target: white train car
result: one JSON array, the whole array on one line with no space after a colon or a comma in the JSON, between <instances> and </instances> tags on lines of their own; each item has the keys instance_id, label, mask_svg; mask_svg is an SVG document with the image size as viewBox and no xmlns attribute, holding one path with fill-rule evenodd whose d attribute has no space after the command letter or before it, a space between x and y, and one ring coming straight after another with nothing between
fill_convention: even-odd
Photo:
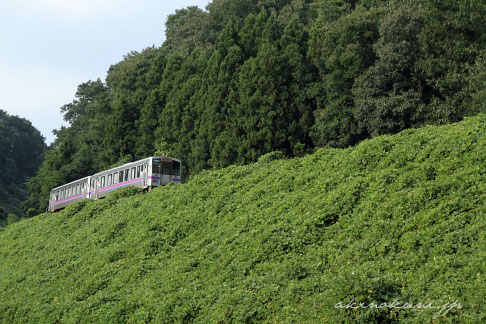
<instances>
[{"instance_id":1,"label":"white train car","mask_svg":"<svg viewBox=\"0 0 486 324\"><path fill-rule=\"evenodd\" d=\"M89 190L90 176L72 182L58 187L51 190L48 210L52 212L56 210L64 208L70 204L81 200L89 197Z\"/></svg>"},{"instance_id":2,"label":"white train car","mask_svg":"<svg viewBox=\"0 0 486 324\"><path fill-rule=\"evenodd\" d=\"M70 204L83 199L99 199L104 197L112 191L125 186L135 186L150 192L152 188L171 183L177 183L181 182L181 160L163 156L146 158L138 161L125 164L70 183L56 188L52 189L50 197L48 210L51 212L64 208Z\"/></svg>"}]
</instances>

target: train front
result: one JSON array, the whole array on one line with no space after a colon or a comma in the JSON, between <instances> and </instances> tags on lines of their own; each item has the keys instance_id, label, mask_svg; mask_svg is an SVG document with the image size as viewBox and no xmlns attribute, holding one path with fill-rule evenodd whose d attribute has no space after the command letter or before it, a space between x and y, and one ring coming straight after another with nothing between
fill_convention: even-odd
<instances>
[{"instance_id":1,"label":"train front","mask_svg":"<svg viewBox=\"0 0 486 324\"><path fill-rule=\"evenodd\" d=\"M181 162L177 159L166 157L156 157L152 159L152 168L151 185L155 187L155 186L166 185L170 183L177 183L181 182Z\"/></svg>"}]
</instances>

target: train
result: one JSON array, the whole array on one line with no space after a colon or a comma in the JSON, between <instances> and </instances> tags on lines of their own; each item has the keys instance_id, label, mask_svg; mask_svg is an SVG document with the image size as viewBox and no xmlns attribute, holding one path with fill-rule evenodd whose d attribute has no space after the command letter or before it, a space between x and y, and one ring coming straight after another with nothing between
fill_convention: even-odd
<instances>
[{"instance_id":1,"label":"train","mask_svg":"<svg viewBox=\"0 0 486 324\"><path fill-rule=\"evenodd\" d=\"M180 183L182 174L181 163L179 159L163 156L154 156L126 164L104 171L100 172L52 189L50 193L48 212L54 212L64 208L71 204L84 199L89 199L96 200L104 197L114 190L127 186L133 186L149 191L155 187L166 185L170 183Z\"/></svg>"}]
</instances>

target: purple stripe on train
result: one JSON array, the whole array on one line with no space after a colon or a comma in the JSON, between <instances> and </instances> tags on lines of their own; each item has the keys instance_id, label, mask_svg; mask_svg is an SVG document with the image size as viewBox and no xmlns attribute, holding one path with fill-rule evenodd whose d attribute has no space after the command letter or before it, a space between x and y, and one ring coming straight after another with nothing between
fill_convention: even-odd
<instances>
[{"instance_id":1,"label":"purple stripe on train","mask_svg":"<svg viewBox=\"0 0 486 324\"><path fill-rule=\"evenodd\" d=\"M120 184L114 185L107 187L102 188L98 191L101 192L124 186L135 183L143 181L142 180L142 178L138 178L140 179L137 179Z\"/></svg>"},{"instance_id":2,"label":"purple stripe on train","mask_svg":"<svg viewBox=\"0 0 486 324\"><path fill-rule=\"evenodd\" d=\"M83 194L75 196L62 200L57 202L53 204L48 205L51 206L63 203L64 202L65 202L75 199L79 198L83 196Z\"/></svg>"},{"instance_id":3,"label":"purple stripe on train","mask_svg":"<svg viewBox=\"0 0 486 324\"><path fill-rule=\"evenodd\" d=\"M106 187L100 189L99 192L110 190L121 187L131 184L141 182L143 178L138 178L140 179L134 179L134 180L119 184ZM80 195L75 196L53 203L55 204L51 204L48 206L52 206L60 204L69 201L80 198L84 196L84 193ZM160 177L146 177L149 179L155 179L160 180ZM178 179L172 179L172 182L179 182L182 180ZM88 193L89 196L96 192L93 191Z\"/></svg>"}]
</instances>

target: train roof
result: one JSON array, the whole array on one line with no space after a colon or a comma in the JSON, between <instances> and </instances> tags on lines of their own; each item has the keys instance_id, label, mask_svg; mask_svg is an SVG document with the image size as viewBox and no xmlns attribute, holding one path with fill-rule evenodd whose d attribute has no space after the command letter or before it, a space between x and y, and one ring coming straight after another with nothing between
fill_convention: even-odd
<instances>
[{"instance_id":1,"label":"train roof","mask_svg":"<svg viewBox=\"0 0 486 324\"><path fill-rule=\"evenodd\" d=\"M107 170L104 170L93 175L93 177L99 175L106 173L114 172L116 170L123 169L127 167L130 167L131 165L143 162L147 162L152 158L157 158L175 160L173 161L181 162L180 160L175 158L164 156L152 156L154 157L149 157L139 160L132 162L126 163L120 166L115 167Z\"/></svg>"},{"instance_id":2,"label":"train roof","mask_svg":"<svg viewBox=\"0 0 486 324\"><path fill-rule=\"evenodd\" d=\"M86 181L91 177L89 176L82 178L71 182L57 187L52 189L51 188L51 192L56 190L61 189L64 187L69 186L73 184L77 184L77 183Z\"/></svg>"}]
</instances>

